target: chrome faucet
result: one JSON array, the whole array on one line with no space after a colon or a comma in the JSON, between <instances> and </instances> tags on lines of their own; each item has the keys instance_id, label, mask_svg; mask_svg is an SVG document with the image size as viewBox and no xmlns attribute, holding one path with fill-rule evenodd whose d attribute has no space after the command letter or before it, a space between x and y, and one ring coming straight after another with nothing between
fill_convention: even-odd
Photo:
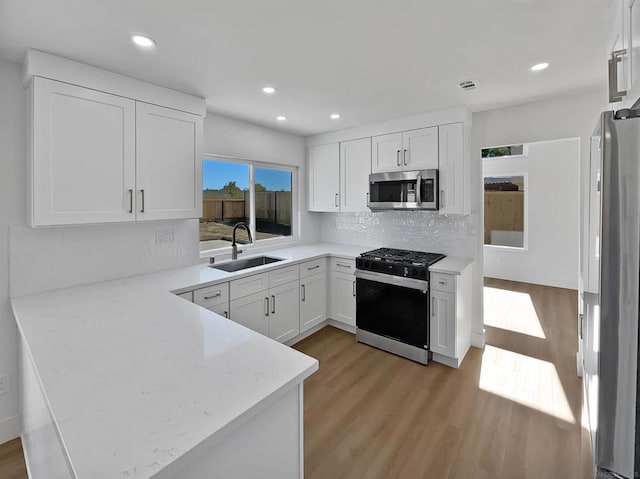
<instances>
[{"instance_id":1,"label":"chrome faucet","mask_svg":"<svg viewBox=\"0 0 640 479\"><path fill-rule=\"evenodd\" d=\"M244 228L247 232L249 243L253 242L251 233L249 228L247 224L243 222L239 222L234 225L232 235L232 260L236 260L238 254L243 252L243 250L238 250L236 243L236 230L240 227Z\"/></svg>"}]
</instances>

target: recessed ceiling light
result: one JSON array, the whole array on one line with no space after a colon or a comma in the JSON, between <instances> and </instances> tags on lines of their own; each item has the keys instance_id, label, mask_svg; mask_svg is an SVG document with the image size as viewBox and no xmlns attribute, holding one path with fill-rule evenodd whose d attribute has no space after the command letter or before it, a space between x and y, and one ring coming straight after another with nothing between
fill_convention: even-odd
<instances>
[{"instance_id":1,"label":"recessed ceiling light","mask_svg":"<svg viewBox=\"0 0 640 479\"><path fill-rule=\"evenodd\" d=\"M540 71L544 70L549 67L550 64L548 62L544 62L532 66L530 69L532 71Z\"/></svg>"},{"instance_id":2,"label":"recessed ceiling light","mask_svg":"<svg viewBox=\"0 0 640 479\"><path fill-rule=\"evenodd\" d=\"M262 89L262 90L264 93L271 94L275 92L276 90L276 88L271 86L267 86L263 88Z\"/></svg>"},{"instance_id":3,"label":"recessed ceiling light","mask_svg":"<svg viewBox=\"0 0 640 479\"><path fill-rule=\"evenodd\" d=\"M277 119L279 121L284 121L288 118L285 116L278 116Z\"/></svg>"},{"instance_id":4,"label":"recessed ceiling light","mask_svg":"<svg viewBox=\"0 0 640 479\"><path fill-rule=\"evenodd\" d=\"M333 119L338 119L342 116L341 115L337 113L334 113L330 115L330 118Z\"/></svg>"},{"instance_id":5,"label":"recessed ceiling light","mask_svg":"<svg viewBox=\"0 0 640 479\"><path fill-rule=\"evenodd\" d=\"M157 45L156 41L149 37L145 35L138 34L134 34L132 37L132 41L138 46L142 48L148 49L152 49Z\"/></svg>"}]
</instances>

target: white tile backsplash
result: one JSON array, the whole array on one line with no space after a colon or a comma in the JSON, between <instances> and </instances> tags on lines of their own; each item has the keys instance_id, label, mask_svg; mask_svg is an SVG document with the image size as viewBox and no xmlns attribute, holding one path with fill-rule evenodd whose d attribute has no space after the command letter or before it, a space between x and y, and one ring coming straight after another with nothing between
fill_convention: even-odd
<instances>
[{"instance_id":1,"label":"white tile backsplash","mask_svg":"<svg viewBox=\"0 0 640 479\"><path fill-rule=\"evenodd\" d=\"M344 213L334 213L322 214L322 241L338 243L355 244L376 247L391 247L441 253L453 256L475 257L477 228L472 216L442 215L428 211L384 211L380 212Z\"/></svg>"},{"instance_id":2,"label":"white tile backsplash","mask_svg":"<svg viewBox=\"0 0 640 479\"><path fill-rule=\"evenodd\" d=\"M198 220L174 220L119 224L85 225L58 227L32 228L24 226L14 226L10 228L10 296L17 296L100 281L126 277L199 263L198 236ZM156 233L172 231L174 242L166 244L157 244Z\"/></svg>"}]
</instances>

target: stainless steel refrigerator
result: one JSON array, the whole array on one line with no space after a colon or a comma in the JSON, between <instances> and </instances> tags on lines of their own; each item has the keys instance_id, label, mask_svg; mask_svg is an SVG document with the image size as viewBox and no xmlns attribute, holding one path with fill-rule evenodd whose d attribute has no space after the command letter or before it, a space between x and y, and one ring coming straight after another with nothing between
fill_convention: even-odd
<instances>
[{"instance_id":1,"label":"stainless steel refrigerator","mask_svg":"<svg viewBox=\"0 0 640 479\"><path fill-rule=\"evenodd\" d=\"M597 478L640 478L640 412L638 398L639 373L638 362L640 283L640 111L622 110L618 112L603 112L592 140L592 152L587 185L583 192L583 215L580 287L580 333L585 394Z\"/></svg>"}]
</instances>

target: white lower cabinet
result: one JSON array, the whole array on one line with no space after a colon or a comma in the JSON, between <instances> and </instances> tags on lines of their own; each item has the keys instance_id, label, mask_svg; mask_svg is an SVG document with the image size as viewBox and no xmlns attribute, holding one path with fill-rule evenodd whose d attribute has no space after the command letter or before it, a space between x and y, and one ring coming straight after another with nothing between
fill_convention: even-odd
<instances>
[{"instance_id":1,"label":"white lower cabinet","mask_svg":"<svg viewBox=\"0 0 640 479\"><path fill-rule=\"evenodd\" d=\"M269 316L269 300L267 291L262 291L230 301L230 319L237 323L242 325L259 333L267 335L269 331L269 326L268 322Z\"/></svg>"},{"instance_id":2,"label":"white lower cabinet","mask_svg":"<svg viewBox=\"0 0 640 479\"><path fill-rule=\"evenodd\" d=\"M355 327L356 300L355 293L356 284L354 275L355 271L355 260L342 258L332 258L330 264L331 271L330 282L330 292L329 296L330 308L329 317L334 320Z\"/></svg>"},{"instance_id":3,"label":"white lower cabinet","mask_svg":"<svg viewBox=\"0 0 640 479\"><path fill-rule=\"evenodd\" d=\"M460 275L436 273L431 273L430 286L430 348L434 355L434 360L455 367L459 367L470 346L471 336L471 268L467 267Z\"/></svg>"},{"instance_id":4,"label":"white lower cabinet","mask_svg":"<svg viewBox=\"0 0 640 479\"><path fill-rule=\"evenodd\" d=\"M268 336L281 342L285 342L299 334L299 309L298 266L275 269L267 273L262 273L231 281L229 289L231 298L230 307L230 319L255 331ZM288 279L286 284L281 283Z\"/></svg>"},{"instance_id":5,"label":"white lower cabinet","mask_svg":"<svg viewBox=\"0 0 640 479\"><path fill-rule=\"evenodd\" d=\"M330 317L335 320L355 327L356 300L355 291L355 278L354 274L331 271L331 278L330 303L331 304Z\"/></svg>"},{"instance_id":6,"label":"white lower cabinet","mask_svg":"<svg viewBox=\"0 0 640 479\"><path fill-rule=\"evenodd\" d=\"M326 271L321 273L315 274L301 279L300 284L300 332L303 332L326 320Z\"/></svg>"},{"instance_id":7,"label":"white lower cabinet","mask_svg":"<svg viewBox=\"0 0 640 479\"><path fill-rule=\"evenodd\" d=\"M431 290L431 325L430 348L432 352L441 354L452 357L456 357L455 341L456 331L455 304L455 294L435 290Z\"/></svg>"},{"instance_id":8,"label":"white lower cabinet","mask_svg":"<svg viewBox=\"0 0 640 479\"><path fill-rule=\"evenodd\" d=\"M298 284L298 280L269 289L269 304L269 337L278 341L284 342L298 335L300 331L299 291Z\"/></svg>"}]
</instances>

